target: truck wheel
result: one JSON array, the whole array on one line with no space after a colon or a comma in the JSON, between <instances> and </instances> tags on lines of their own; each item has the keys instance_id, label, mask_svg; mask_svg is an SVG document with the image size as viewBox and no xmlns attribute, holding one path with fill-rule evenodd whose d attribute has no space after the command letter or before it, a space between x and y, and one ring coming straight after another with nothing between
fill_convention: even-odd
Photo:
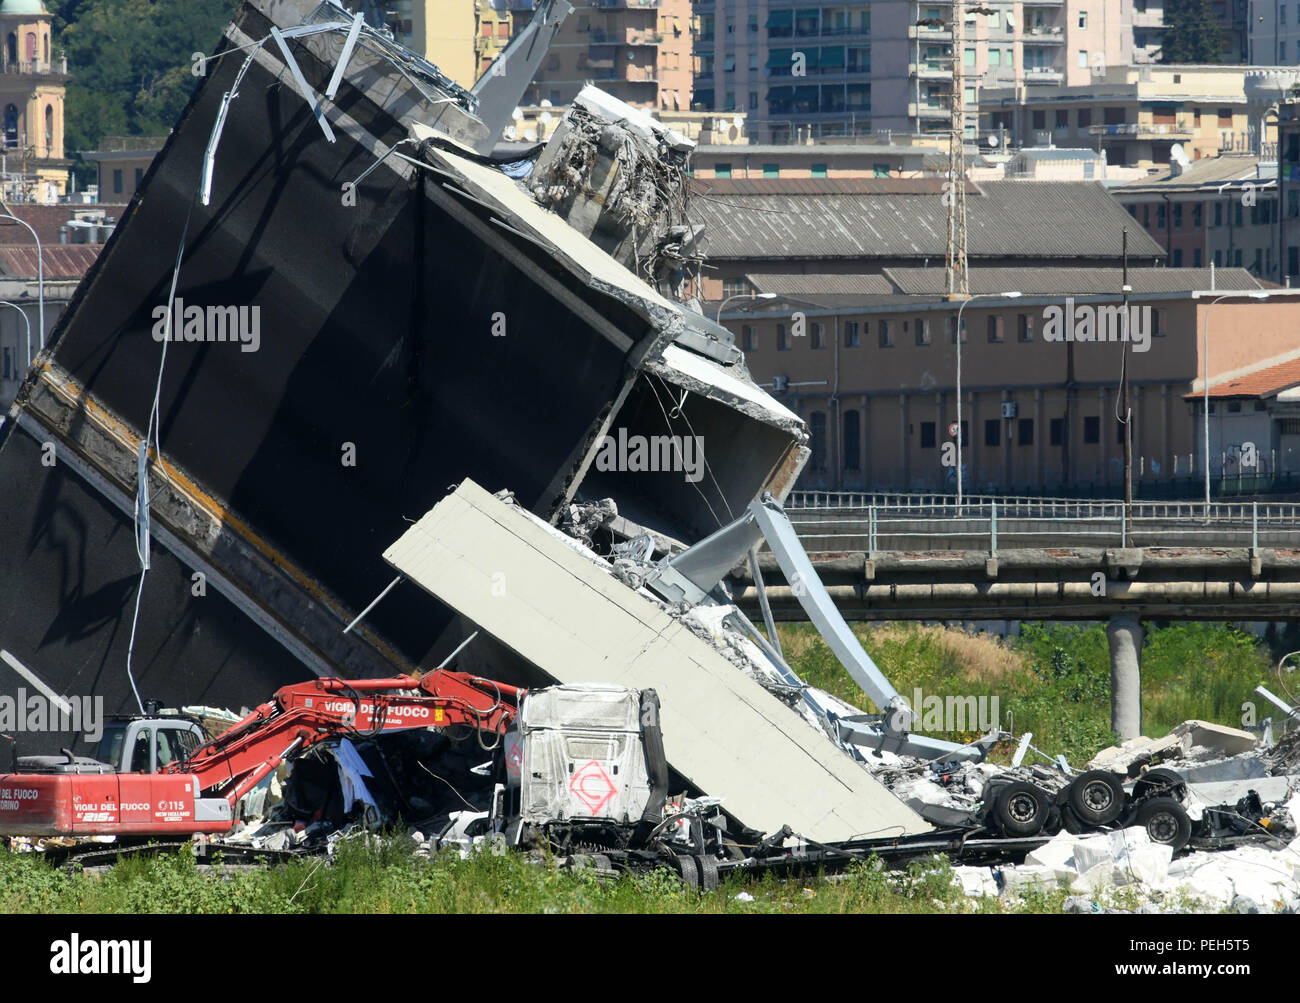
<instances>
[{"instance_id":1,"label":"truck wheel","mask_svg":"<svg viewBox=\"0 0 1300 1003\"><path fill-rule=\"evenodd\" d=\"M716 858L707 854L696 855L695 860L700 876L700 891L710 892L715 891L720 887L720 880L718 862Z\"/></svg>"},{"instance_id":2,"label":"truck wheel","mask_svg":"<svg viewBox=\"0 0 1300 1003\"><path fill-rule=\"evenodd\" d=\"M1103 826L1112 823L1123 813L1125 805L1125 793L1117 775L1105 770L1095 770L1083 773L1070 785L1068 797L1069 805L1081 822L1088 826Z\"/></svg>"},{"instance_id":3,"label":"truck wheel","mask_svg":"<svg viewBox=\"0 0 1300 1003\"><path fill-rule=\"evenodd\" d=\"M1136 815L1138 824L1144 826L1151 840L1171 847L1176 852L1186 846L1191 836L1191 821L1186 811L1178 801L1165 797L1150 798L1140 806Z\"/></svg>"},{"instance_id":4,"label":"truck wheel","mask_svg":"<svg viewBox=\"0 0 1300 1003\"><path fill-rule=\"evenodd\" d=\"M689 890L696 891L700 886L700 873L694 857L682 855L674 857L675 866L684 883Z\"/></svg>"},{"instance_id":5,"label":"truck wheel","mask_svg":"<svg viewBox=\"0 0 1300 1003\"><path fill-rule=\"evenodd\" d=\"M1002 832L1014 836L1031 836L1040 832L1048 815L1048 799L1044 792L1032 784L1025 782L1012 782L999 791L992 807L992 815Z\"/></svg>"},{"instance_id":6,"label":"truck wheel","mask_svg":"<svg viewBox=\"0 0 1300 1003\"><path fill-rule=\"evenodd\" d=\"M1161 768L1149 770L1135 783L1132 796L1135 801L1141 800L1149 796L1157 794L1163 796L1175 797L1186 784L1179 774L1172 770Z\"/></svg>"},{"instance_id":7,"label":"truck wheel","mask_svg":"<svg viewBox=\"0 0 1300 1003\"><path fill-rule=\"evenodd\" d=\"M1069 834L1074 835L1079 835L1084 833L1086 828L1080 821L1068 804L1060 807L1062 829Z\"/></svg>"}]
</instances>

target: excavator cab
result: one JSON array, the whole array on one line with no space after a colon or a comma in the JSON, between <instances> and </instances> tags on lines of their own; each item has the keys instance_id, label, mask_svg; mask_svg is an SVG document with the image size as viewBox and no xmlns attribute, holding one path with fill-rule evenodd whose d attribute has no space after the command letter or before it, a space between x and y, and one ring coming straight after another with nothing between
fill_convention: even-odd
<instances>
[{"instance_id":1,"label":"excavator cab","mask_svg":"<svg viewBox=\"0 0 1300 1003\"><path fill-rule=\"evenodd\" d=\"M99 761L112 765L120 773L153 774L171 762L187 760L205 739L198 725L185 718L125 718L106 722L96 757Z\"/></svg>"}]
</instances>

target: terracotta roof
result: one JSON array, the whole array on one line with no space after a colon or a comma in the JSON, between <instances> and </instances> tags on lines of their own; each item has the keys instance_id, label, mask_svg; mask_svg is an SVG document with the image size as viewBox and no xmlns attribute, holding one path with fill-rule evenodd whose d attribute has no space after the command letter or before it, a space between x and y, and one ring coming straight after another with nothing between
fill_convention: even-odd
<instances>
[{"instance_id":1,"label":"terracotta roof","mask_svg":"<svg viewBox=\"0 0 1300 1003\"><path fill-rule=\"evenodd\" d=\"M1248 397L1260 398L1273 396L1282 391L1300 384L1300 357L1293 360L1266 368L1221 383L1210 385L1209 396L1213 398ZM1203 393L1195 392L1184 395L1186 399L1203 398Z\"/></svg>"},{"instance_id":2,"label":"terracotta roof","mask_svg":"<svg viewBox=\"0 0 1300 1003\"><path fill-rule=\"evenodd\" d=\"M43 246L48 247L60 242L60 228L79 213L84 215L91 212L104 214L120 220L126 208L126 203L58 203L50 205L31 203L11 203L0 212L8 212L26 222L34 228ZM6 219L0 219L0 245L8 246L24 244L34 244L31 234L25 227Z\"/></svg>"},{"instance_id":3,"label":"terracotta roof","mask_svg":"<svg viewBox=\"0 0 1300 1003\"><path fill-rule=\"evenodd\" d=\"M103 244L77 244L69 245L55 244L42 247L42 260L45 279L78 279L84 276L104 246ZM36 278L38 274L36 248L30 243L25 246L0 246L0 276L8 278Z\"/></svg>"}]
</instances>

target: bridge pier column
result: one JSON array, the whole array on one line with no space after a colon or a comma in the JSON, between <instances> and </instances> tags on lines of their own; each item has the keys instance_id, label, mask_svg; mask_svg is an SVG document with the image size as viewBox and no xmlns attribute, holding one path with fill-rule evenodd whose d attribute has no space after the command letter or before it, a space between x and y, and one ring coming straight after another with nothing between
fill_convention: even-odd
<instances>
[{"instance_id":1,"label":"bridge pier column","mask_svg":"<svg viewBox=\"0 0 1300 1003\"><path fill-rule=\"evenodd\" d=\"M1143 630L1137 618L1129 615L1116 615L1109 618L1107 632L1110 660L1112 695L1112 727L1122 741L1139 736L1141 732L1140 654L1143 640Z\"/></svg>"}]
</instances>

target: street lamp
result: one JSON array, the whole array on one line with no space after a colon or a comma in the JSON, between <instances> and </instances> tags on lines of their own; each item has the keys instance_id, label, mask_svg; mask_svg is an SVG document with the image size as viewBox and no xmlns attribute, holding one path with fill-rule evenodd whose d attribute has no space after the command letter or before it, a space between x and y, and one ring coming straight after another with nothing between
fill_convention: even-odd
<instances>
[{"instance_id":1,"label":"street lamp","mask_svg":"<svg viewBox=\"0 0 1300 1003\"><path fill-rule=\"evenodd\" d=\"M720 324L721 320L721 314L727 303L736 299L754 299L769 300L777 298L777 294L769 292L756 294L746 293L733 295L724 299L717 310L716 322Z\"/></svg>"},{"instance_id":2,"label":"street lamp","mask_svg":"<svg viewBox=\"0 0 1300 1003\"><path fill-rule=\"evenodd\" d=\"M1205 318L1203 338L1203 430L1205 517L1208 522L1210 516L1211 494L1209 433L1209 378L1208 355L1208 337L1210 314L1210 308L1224 299L1242 297L1264 301L1270 295L1266 292L1256 292L1236 291L1218 296L1208 304Z\"/></svg>"},{"instance_id":3,"label":"street lamp","mask_svg":"<svg viewBox=\"0 0 1300 1003\"><path fill-rule=\"evenodd\" d=\"M45 325L44 320L43 254L40 240L34 229L25 221L9 213L0 213L0 219L6 218L18 223L28 229L32 235L38 249L38 283L39 303L38 336L39 348L43 350Z\"/></svg>"},{"instance_id":4,"label":"street lamp","mask_svg":"<svg viewBox=\"0 0 1300 1003\"><path fill-rule=\"evenodd\" d=\"M962 446L963 435L961 419L962 397L961 389L962 331L962 322L961 317L966 305L976 299L985 298L1001 298L1014 299L1023 296L1019 290L1005 292L970 295L964 300L958 310L956 328L957 358L956 389L957 451L957 504L960 511L963 499Z\"/></svg>"},{"instance_id":5,"label":"street lamp","mask_svg":"<svg viewBox=\"0 0 1300 1003\"><path fill-rule=\"evenodd\" d=\"M13 303L6 301L0 301L0 305L8 306L18 311L24 320L26 325L27 357L27 368L30 369L32 360L30 319L25 311L19 306Z\"/></svg>"}]
</instances>

